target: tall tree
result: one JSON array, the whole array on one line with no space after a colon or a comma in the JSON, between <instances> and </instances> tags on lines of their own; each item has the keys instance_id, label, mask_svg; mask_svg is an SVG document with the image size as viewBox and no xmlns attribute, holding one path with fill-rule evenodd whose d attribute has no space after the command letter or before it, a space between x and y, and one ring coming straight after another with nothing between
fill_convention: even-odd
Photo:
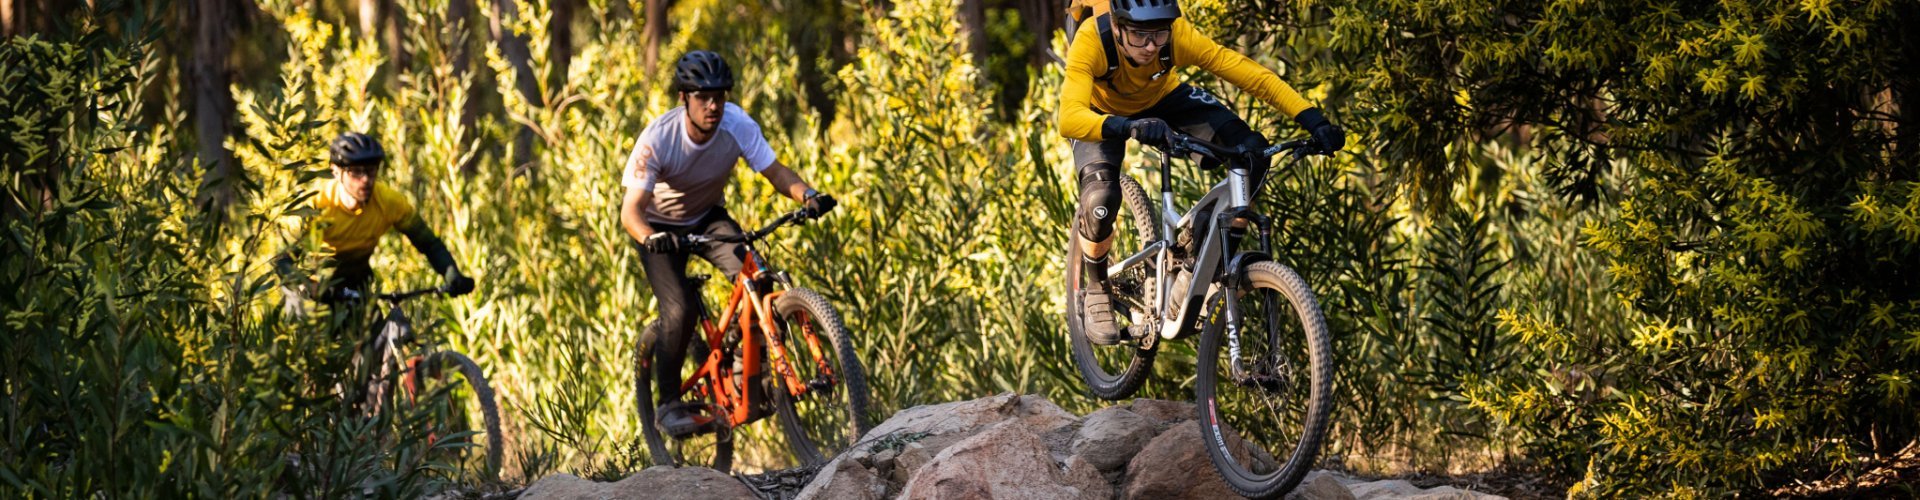
<instances>
[{"instance_id":1,"label":"tall tree","mask_svg":"<svg viewBox=\"0 0 1920 500\"><path fill-rule=\"evenodd\" d=\"M847 31L842 24L847 20L840 0L811 0L792 4L795 9L787 14L788 23L796 23L787 30L789 45L793 47L800 61L796 72L807 102L819 117L822 125L830 125L836 118L837 106L827 86L833 75L833 68L838 68L849 60L844 41ZM825 55L830 68L822 68L820 59Z\"/></svg>"},{"instance_id":2,"label":"tall tree","mask_svg":"<svg viewBox=\"0 0 1920 500\"><path fill-rule=\"evenodd\" d=\"M445 17L447 25L446 34L452 38L443 42L450 48L451 75L456 82L467 80L465 98L459 116L460 131L465 134L474 134L476 121L480 108L478 81L470 75L472 41L470 35L473 29L470 17L473 10L472 0L448 0ZM478 164L479 154L468 157L458 168L463 175L473 175Z\"/></svg>"},{"instance_id":3,"label":"tall tree","mask_svg":"<svg viewBox=\"0 0 1920 500\"><path fill-rule=\"evenodd\" d=\"M404 26L404 16L400 14L394 0L357 0L360 31L362 36L379 40L393 65L396 75L410 64L410 55L404 44L403 30Z\"/></svg>"},{"instance_id":4,"label":"tall tree","mask_svg":"<svg viewBox=\"0 0 1920 500\"><path fill-rule=\"evenodd\" d=\"M987 64L990 55L989 34L987 30L986 7L984 0L955 0L956 13L962 30L966 37L968 48L975 65L979 67ZM981 68L984 76L986 68Z\"/></svg>"},{"instance_id":5,"label":"tall tree","mask_svg":"<svg viewBox=\"0 0 1920 500\"><path fill-rule=\"evenodd\" d=\"M669 31L667 23L667 13L671 5L670 0L645 0L644 18L645 58L646 65L650 68L657 67L659 61L658 56L660 46L664 41Z\"/></svg>"},{"instance_id":6,"label":"tall tree","mask_svg":"<svg viewBox=\"0 0 1920 500\"><path fill-rule=\"evenodd\" d=\"M550 64L549 81L551 86L563 84L569 70L570 60L573 55L574 34L573 29L573 20L579 8L579 0L551 0L551 22L548 29L549 33L548 59Z\"/></svg>"},{"instance_id":7,"label":"tall tree","mask_svg":"<svg viewBox=\"0 0 1920 500\"><path fill-rule=\"evenodd\" d=\"M522 97L531 107L545 107L545 102L539 88L538 76L532 66L530 48L525 36L509 28L510 23L516 22L518 10L517 0L493 0L489 28L489 32L514 71L515 85ZM535 134L531 127L523 125L516 134L514 142L513 168L520 170L530 168Z\"/></svg>"},{"instance_id":8,"label":"tall tree","mask_svg":"<svg viewBox=\"0 0 1920 500\"><path fill-rule=\"evenodd\" d=\"M1065 10L1067 6L1066 0L1015 0L1014 4L1024 25L1028 32L1030 45L1027 54L1030 65L1036 68L1063 59L1051 51L1051 43L1054 31L1065 27Z\"/></svg>"},{"instance_id":9,"label":"tall tree","mask_svg":"<svg viewBox=\"0 0 1920 500\"><path fill-rule=\"evenodd\" d=\"M205 176L201 192L201 203L216 211L224 211L235 199L242 172L232 153L224 143L232 128L235 105L231 89L232 75L228 63L238 16L237 0L193 0L189 5L194 27L194 43L190 64L190 86L193 97L193 112L199 164L204 168Z\"/></svg>"}]
</instances>

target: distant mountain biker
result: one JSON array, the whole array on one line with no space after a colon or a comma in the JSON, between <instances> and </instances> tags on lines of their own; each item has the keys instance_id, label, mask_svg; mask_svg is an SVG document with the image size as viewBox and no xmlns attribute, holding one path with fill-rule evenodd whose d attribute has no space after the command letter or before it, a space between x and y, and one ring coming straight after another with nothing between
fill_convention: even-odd
<instances>
[{"instance_id":1,"label":"distant mountain biker","mask_svg":"<svg viewBox=\"0 0 1920 500\"><path fill-rule=\"evenodd\" d=\"M721 55L698 49L679 58L674 69L674 86L683 105L653 120L639 136L625 166L622 184L626 189L620 215L623 226L643 255L642 265L660 308L660 317L648 327L658 347L653 351L659 425L669 434L680 438L706 427L713 419L699 404L683 402L681 370L698 317L699 295L686 272L690 254L696 253L732 278L742 267L739 244L712 242L694 246L686 241L686 235L739 235L743 232L721 204L728 179L741 159L767 179L777 190L804 204L807 217L818 217L835 208L835 198L817 192L795 172L778 161L756 122L728 99L735 77Z\"/></svg>"},{"instance_id":2,"label":"distant mountain biker","mask_svg":"<svg viewBox=\"0 0 1920 500\"><path fill-rule=\"evenodd\" d=\"M1270 142L1206 90L1180 82L1173 71L1182 66L1199 66L1288 114L1330 153L1344 146L1344 132L1271 71L1238 52L1218 45L1183 18L1177 0L1111 0L1106 13L1080 26L1067 53L1065 82L1061 91L1058 115L1061 134L1071 140L1081 190L1077 212L1083 271L1096 285L1083 288L1084 331L1092 344L1113 345L1129 339L1115 322L1111 289L1106 278L1114 219L1122 199L1118 179L1128 137L1152 145L1164 144L1172 129L1228 147L1265 148ZM1262 160L1251 166L1251 178L1260 179L1271 162ZM1081 0L1097 13L1100 0ZM1201 168L1218 168L1218 162L1206 159Z\"/></svg>"},{"instance_id":3,"label":"distant mountain biker","mask_svg":"<svg viewBox=\"0 0 1920 500\"><path fill-rule=\"evenodd\" d=\"M444 287L450 295L463 295L474 290L474 280L460 273L448 248L423 221L406 195L378 181L386 155L378 141L365 134L350 131L332 140L328 148L333 177L325 183L311 200L311 206L317 213L307 222L304 237L317 237L333 262L333 274L324 282L295 282L296 260L303 246L295 243L276 257L274 266L293 295L288 300L288 312L304 315L304 299L317 299L325 303L347 298L353 293L365 293L374 273L370 261L380 238L390 231L399 231L426 258L431 268L442 276Z\"/></svg>"}]
</instances>

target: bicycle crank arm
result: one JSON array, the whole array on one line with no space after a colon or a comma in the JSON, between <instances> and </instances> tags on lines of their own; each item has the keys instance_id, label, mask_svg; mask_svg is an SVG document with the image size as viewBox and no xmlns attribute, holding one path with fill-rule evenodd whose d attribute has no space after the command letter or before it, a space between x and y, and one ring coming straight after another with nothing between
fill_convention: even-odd
<instances>
[{"instance_id":1,"label":"bicycle crank arm","mask_svg":"<svg viewBox=\"0 0 1920 500\"><path fill-rule=\"evenodd\" d=\"M1157 255L1168 244L1163 240L1150 243L1140 251L1123 259L1119 262L1109 266L1108 271L1108 276L1116 276L1138 265L1142 262Z\"/></svg>"}]
</instances>

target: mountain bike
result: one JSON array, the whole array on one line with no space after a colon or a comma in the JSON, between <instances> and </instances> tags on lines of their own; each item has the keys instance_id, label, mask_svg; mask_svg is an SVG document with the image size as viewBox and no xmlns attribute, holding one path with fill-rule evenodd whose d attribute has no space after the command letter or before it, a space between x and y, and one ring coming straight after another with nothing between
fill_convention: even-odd
<instances>
[{"instance_id":1,"label":"mountain bike","mask_svg":"<svg viewBox=\"0 0 1920 500\"><path fill-rule=\"evenodd\" d=\"M450 453L450 461L457 466L479 466L483 479L498 478L502 454L501 420L494 390L480 367L466 355L420 341L410 319L401 307L402 302L419 296L448 293L442 286L373 296L388 305L385 317L369 337L360 343L353 360L354 373L365 374L357 391L348 395L348 404L374 411L392 394L390 384L397 381L406 399L393 401L396 406L406 405L430 412L428 440L434 453ZM477 412L482 428L470 429L472 415Z\"/></svg>"},{"instance_id":2,"label":"mountain bike","mask_svg":"<svg viewBox=\"0 0 1920 500\"><path fill-rule=\"evenodd\" d=\"M1220 475L1238 493L1255 498L1275 498L1293 489L1311 467L1326 436L1332 405L1332 344L1316 298L1300 275L1271 258L1273 222L1250 206L1265 180L1249 180L1250 162L1288 152L1296 164L1318 147L1309 140L1294 140L1254 152L1224 147L1175 132L1160 150L1161 212L1154 211L1140 185L1124 174L1119 179L1123 201L1108 273L1116 318L1129 339L1116 346L1095 346L1084 333L1081 300L1084 287L1079 265L1082 261L1078 226L1070 230L1067 273L1067 318L1072 355L1083 378L1097 397L1110 400L1126 399L1139 389L1150 372L1160 342L1199 335L1196 392L1198 419L1209 455ZM1227 179L1214 187L1183 214L1176 211L1170 171L1174 157L1210 157L1227 165ZM1241 249L1257 231L1257 249Z\"/></svg>"},{"instance_id":3,"label":"mountain bike","mask_svg":"<svg viewBox=\"0 0 1920 500\"><path fill-rule=\"evenodd\" d=\"M734 430L774 414L791 451L804 465L817 466L844 450L872 427L866 418L869 394L867 382L849 334L835 309L818 293L795 285L790 275L772 267L754 245L785 224L806 222L804 210L786 214L758 230L730 236L691 235L688 243L722 242L741 243L744 250L743 266L717 321L701 306L698 311L703 342L689 342L691 375L683 377L682 389L689 401L703 403L713 423L691 435L669 441L657 420L652 394L654 341L651 329L642 335L635 349L635 392L645 440L656 465L702 465L725 472L732 466ZM709 279L705 276L692 276L697 288Z\"/></svg>"}]
</instances>

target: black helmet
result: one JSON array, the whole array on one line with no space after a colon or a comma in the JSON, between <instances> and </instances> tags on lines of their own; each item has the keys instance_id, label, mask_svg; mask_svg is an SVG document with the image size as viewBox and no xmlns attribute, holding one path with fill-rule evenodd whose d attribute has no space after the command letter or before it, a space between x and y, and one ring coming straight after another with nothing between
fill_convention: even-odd
<instances>
[{"instance_id":1,"label":"black helmet","mask_svg":"<svg viewBox=\"0 0 1920 500\"><path fill-rule=\"evenodd\" d=\"M675 88L680 91L729 90L734 86L733 72L723 58L714 52L703 50L695 50L680 57L676 63L674 74Z\"/></svg>"},{"instance_id":2,"label":"black helmet","mask_svg":"<svg viewBox=\"0 0 1920 500\"><path fill-rule=\"evenodd\" d=\"M1111 11L1115 20L1131 25L1140 25L1153 26L1170 24L1182 15L1176 0L1112 0Z\"/></svg>"},{"instance_id":3,"label":"black helmet","mask_svg":"<svg viewBox=\"0 0 1920 500\"><path fill-rule=\"evenodd\" d=\"M368 135L356 132L348 132L337 137L330 144L330 160L333 165L345 167L351 166L378 165L386 156L382 147L375 139Z\"/></svg>"}]
</instances>

